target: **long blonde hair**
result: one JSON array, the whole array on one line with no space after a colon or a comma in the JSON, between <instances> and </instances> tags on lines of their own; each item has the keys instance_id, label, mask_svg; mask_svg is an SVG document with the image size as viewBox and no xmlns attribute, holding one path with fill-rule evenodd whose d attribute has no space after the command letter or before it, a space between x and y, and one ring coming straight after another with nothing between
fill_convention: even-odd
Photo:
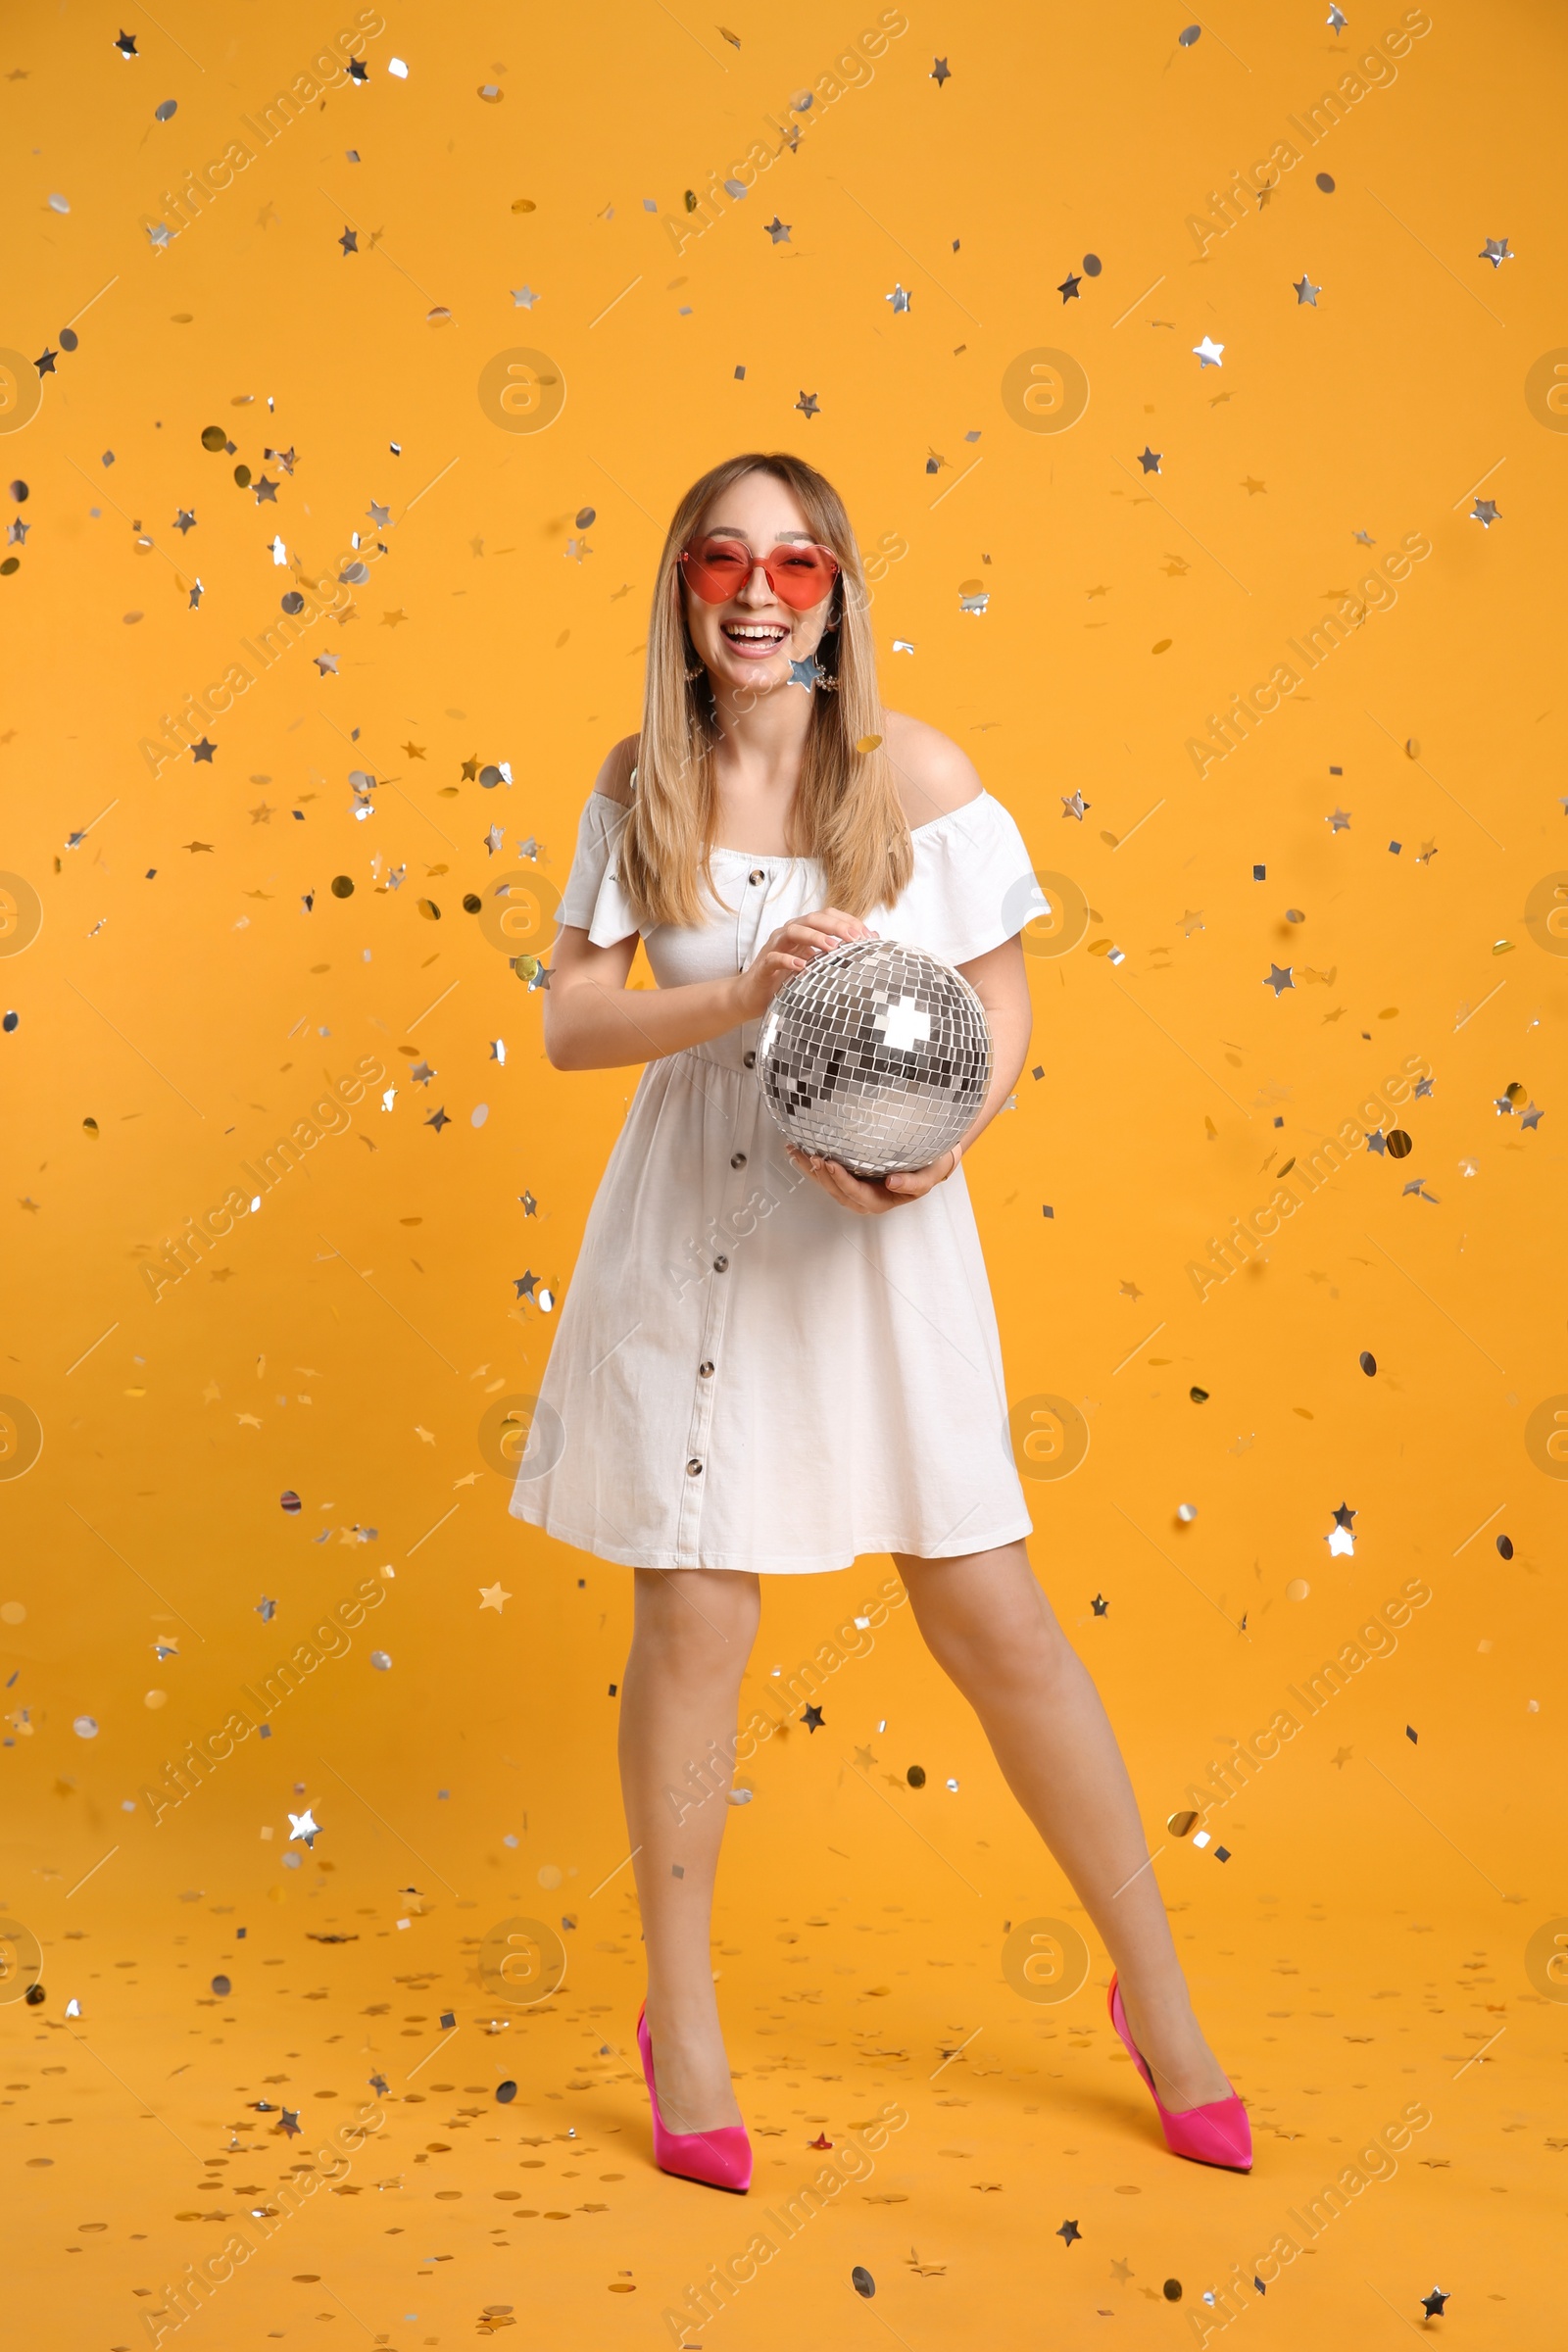
<instances>
[{"instance_id":1,"label":"long blonde hair","mask_svg":"<svg viewBox=\"0 0 1568 2352\"><path fill-rule=\"evenodd\" d=\"M635 793L619 846L619 876L643 923L696 926L704 920L699 882L712 888L710 863L716 813L713 751L720 738L706 673L688 678L695 660L687 633L678 559L712 503L748 473L766 472L792 491L815 539L833 551L842 568L834 594L839 617L817 654L837 682L837 691L812 690L812 710L788 827L792 853L821 861L828 903L860 917L898 898L912 872L912 848L891 764L881 749L858 752L856 744L882 734L883 723L862 566L845 506L830 482L791 454L747 454L722 463L695 482L677 506L664 546L654 592Z\"/></svg>"}]
</instances>

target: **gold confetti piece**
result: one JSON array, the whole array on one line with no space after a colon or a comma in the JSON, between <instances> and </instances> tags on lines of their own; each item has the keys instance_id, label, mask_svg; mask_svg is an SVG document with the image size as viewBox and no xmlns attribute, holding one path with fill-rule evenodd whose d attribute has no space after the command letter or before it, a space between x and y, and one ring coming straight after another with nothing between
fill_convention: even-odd
<instances>
[{"instance_id":1,"label":"gold confetti piece","mask_svg":"<svg viewBox=\"0 0 1568 2352\"><path fill-rule=\"evenodd\" d=\"M739 50L741 44L740 37L723 25L718 25L716 28L724 39Z\"/></svg>"},{"instance_id":2,"label":"gold confetti piece","mask_svg":"<svg viewBox=\"0 0 1568 2352\"><path fill-rule=\"evenodd\" d=\"M1170 648L1174 641L1169 638L1156 642L1151 649L1152 654L1157 656Z\"/></svg>"},{"instance_id":3,"label":"gold confetti piece","mask_svg":"<svg viewBox=\"0 0 1568 2352\"><path fill-rule=\"evenodd\" d=\"M84 1118L82 1124L84 1133L94 1140L99 1140L100 1134L99 1123L91 1116Z\"/></svg>"},{"instance_id":4,"label":"gold confetti piece","mask_svg":"<svg viewBox=\"0 0 1568 2352\"><path fill-rule=\"evenodd\" d=\"M1496 956L1512 952L1516 943L1501 939L1494 943L1492 953Z\"/></svg>"},{"instance_id":5,"label":"gold confetti piece","mask_svg":"<svg viewBox=\"0 0 1568 2352\"><path fill-rule=\"evenodd\" d=\"M881 746L883 739L881 735L873 733L863 736L857 741L855 748L858 754L869 755Z\"/></svg>"},{"instance_id":6,"label":"gold confetti piece","mask_svg":"<svg viewBox=\"0 0 1568 2352\"><path fill-rule=\"evenodd\" d=\"M535 201L524 198L514 199L511 208L514 214L523 214L530 213L537 209Z\"/></svg>"}]
</instances>

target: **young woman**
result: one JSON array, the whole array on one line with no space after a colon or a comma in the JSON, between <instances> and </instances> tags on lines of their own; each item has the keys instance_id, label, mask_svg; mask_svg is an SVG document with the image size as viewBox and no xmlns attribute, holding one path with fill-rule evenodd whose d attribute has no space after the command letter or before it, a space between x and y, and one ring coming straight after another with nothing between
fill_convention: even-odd
<instances>
[{"instance_id":1,"label":"young woman","mask_svg":"<svg viewBox=\"0 0 1568 2352\"><path fill-rule=\"evenodd\" d=\"M648 1994L638 2029L661 2166L685 2177L744 2189L752 2172L716 2013L709 1930L741 1683L759 1622L760 1576L835 1572L864 1553L892 1553L929 1648L974 1706L1007 1781L1067 1875L1113 1959L1112 2018L1152 2092L1175 2152L1243 2170L1251 2164L1247 2118L1194 2020L1126 1772L1099 1696L1030 1571L1024 1495L1002 1439L1007 1411L994 1310L960 1161L1010 1095L1029 1048L1031 1009L1018 932L1030 914L1029 857L1015 825L948 738L880 705L860 562L843 502L822 475L789 456L740 456L695 483L674 514L653 593L643 728L607 758L582 818L544 1006L546 1051L562 1070L646 1065L589 1218L510 1508L568 1544L636 1570L634 1636L621 1693L619 1760L647 1950ZM871 1183L785 1146L754 1072L760 1022L785 980L872 927L959 967L984 1003L995 1050L990 1093L962 1144L920 1171ZM706 1802L676 1806L692 1762L719 1756L724 1787ZM659 986L626 992L639 936Z\"/></svg>"}]
</instances>

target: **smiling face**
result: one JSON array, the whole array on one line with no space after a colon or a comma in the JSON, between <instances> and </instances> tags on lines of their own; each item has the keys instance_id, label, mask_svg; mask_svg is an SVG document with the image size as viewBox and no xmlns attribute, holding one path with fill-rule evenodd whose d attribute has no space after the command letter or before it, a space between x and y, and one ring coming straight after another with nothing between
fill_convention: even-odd
<instances>
[{"instance_id":1,"label":"smiling face","mask_svg":"<svg viewBox=\"0 0 1568 2352\"><path fill-rule=\"evenodd\" d=\"M804 551L818 544L796 498L784 483L767 474L753 471L725 490L705 514L689 544L714 540L740 556L734 586L723 602L709 603L685 580L681 588L689 636L715 688L765 690L788 682L791 662L805 661L820 644L841 592L836 589L808 610L795 610L776 594L762 569L751 567L779 549L782 563L788 564L791 547ZM702 579L709 594L729 584L710 569Z\"/></svg>"}]
</instances>

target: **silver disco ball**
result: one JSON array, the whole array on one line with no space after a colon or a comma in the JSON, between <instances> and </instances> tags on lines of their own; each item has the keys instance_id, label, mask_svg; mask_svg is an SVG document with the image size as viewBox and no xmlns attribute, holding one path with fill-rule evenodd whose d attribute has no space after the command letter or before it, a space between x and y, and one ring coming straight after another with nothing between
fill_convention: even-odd
<instances>
[{"instance_id":1,"label":"silver disco ball","mask_svg":"<svg viewBox=\"0 0 1568 2352\"><path fill-rule=\"evenodd\" d=\"M924 1167L959 1142L984 1103L991 1072L991 1040L981 1001L957 971L918 950L881 939L864 939L829 951L783 985L763 1020L756 1062L765 1101L781 1132L796 1148L838 1161L858 1177L872 1178Z\"/></svg>"}]
</instances>

